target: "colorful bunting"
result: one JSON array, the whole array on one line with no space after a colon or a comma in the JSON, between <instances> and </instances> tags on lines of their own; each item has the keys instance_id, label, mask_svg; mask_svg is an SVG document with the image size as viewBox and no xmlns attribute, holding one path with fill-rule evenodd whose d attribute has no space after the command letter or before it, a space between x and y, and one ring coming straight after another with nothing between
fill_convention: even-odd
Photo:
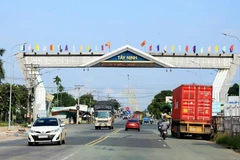
<instances>
[{"instance_id":1,"label":"colorful bunting","mask_svg":"<svg viewBox=\"0 0 240 160\"><path fill-rule=\"evenodd\" d=\"M193 53L196 53L196 46L197 45L193 46Z\"/></svg>"},{"instance_id":2,"label":"colorful bunting","mask_svg":"<svg viewBox=\"0 0 240 160\"><path fill-rule=\"evenodd\" d=\"M51 44L50 47L50 51L54 51L54 45Z\"/></svg>"},{"instance_id":3,"label":"colorful bunting","mask_svg":"<svg viewBox=\"0 0 240 160\"><path fill-rule=\"evenodd\" d=\"M44 51L46 52L47 51L47 47L48 46L44 45L43 50Z\"/></svg>"},{"instance_id":4,"label":"colorful bunting","mask_svg":"<svg viewBox=\"0 0 240 160\"><path fill-rule=\"evenodd\" d=\"M35 46L35 51L39 51L39 45L37 43Z\"/></svg>"},{"instance_id":5,"label":"colorful bunting","mask_svg":"<svg viewBox=\"0 0 240 160\"><path fill-rule=\"evenodd\" d=\"M87 45L86 50L87 51L91 50L90 49L90 45Z\"/></svg>"},{"instance_id":6,"label":"colorful bunting","mask_svg":"<svg viewBox=\"0 0 240 160\"><path fill-rule=\"evenodd\" d=\"M185 50L187 53L189 49L188 44L185 48Z\"/></svg>"},{"instance_id":7,"label":"colorful bunting","mask_svg":"<svg viewBox=\"0 0 240 160\"><path fill-rule=\"evenodd\" d=\"M149 46L149 51L152 51L152 45Z\"/></svg>"},{"instance_id":8,"label":"colorful bunting","mask_svg":"<svg viewBox=\"0 0 240 160\"><path fill-rule=\"evenodd\" d=\"M209 46L208 49L208 53L211 53L211 46Z\"/></svg>"},{"instance_id":9,"label":"colorful bunting","mask_svg":"<svg viewBox=\"0 0 240 160\"><path fill-rule=\"evenodd\" d=\"M203 53L203 47L201 47L200 52L201 53Z\"/></svg>"},{"instance_id":10,"label":"colorful bunting","mask_svg":"<svg viewBox=\"0 0 240 160\"><path fill-rule=\"evenodd\" d=\"M75 45L73 45L72 50L72 52L75 52Z\"/></svg>"},{"instance_id":11,"label":"colorful bunting","mask_svg":"<svg viewBox=\"0 0 240 160\"><path fill-rule=\"evenodd\" d=\"M102 45L101 48L102 51L104 51L104 45Z\"/></svg>"},{"instance_id":12,"label":"colorful bunting","mask_svg":"<svg viewBox=\"0 0 240 160\"><path fill-rule=\"evenodd\" d=\"M25 44L21 45L21 50L24 51L25 51Z\"/></svg>"},{"instance_id":13,"label":"colorful bunting","mask_svg":"<svg viewBox=\"0 0 240 160\"><path fill-rule=\"evenodd\" d=\"M146 44L146 40L145 40L141 43L141 47L144 47Z\"/></svg>"},{"instance_id":14,"label":"colorful bunting","mask_svg":"<svg viewBox=\"0 0 240 160\"><path fill-rule=\"evenodd\" d=\"M226 51L226 47L225 45L222 49L222 52L225 53Z\"/></svg>"},{"instance_id":15,"label":"colorful bunting","mask_svg":"<svg viewBox=\"0 0 240 160\"><path fill-rule=\"evenodd\" d=\"M167 52L167 46L165 44L164 48L164 52Z\"/></svg>"},{"instance_id":16,"label":"colorful bunting","mask_svg":"<svg viewBox=\"0 0 240 160\"><path fill-rule=\"evenodd\" d=\"M28 45L28 50L31 51L31 45Z\"/></svg>"},{"instance_id":17,"label":"colorful bunting","mask_svg":"<svg viewBox=\"0 0 240 160\"><path fill-rule=\"evenodd\" d=\"M84 51L83 50L83 46L81 44L80 48L80 52Z\"/></svg>"},{"instance_id":18,"label":"colorful bunting","mask_svg":"<svg viewBox=\"0 0 240 160\"><path fill-rule=\"evenodd\" d=\"M215 46L215 52L218 52L219 48L218 46Z\"/></svg>"},{"instance_id":19,"label":"colorful bunting","mask_svg":"<svg viewBox=\"0 0 240 160\"><path fill-rule=\"evenodd\" d=\"M68 45L65 46L65 51L68 51Z\"/></svg>"},{"instance_id":20,"label":"colorful bunting","mask_svg":"<svg viewBox=\"0 0 240 160\"><path fill-rule=\"evenodd\" d=\"M95 47L95 51L99 50L98 49L96 44Z\"/></svg>"},{"instance_id":21,"label":"colorful bunting","mask_svg":"<svg viewBox=\"0 0 240 160\"><path fill-rule=\"evenodd\" d=\"M178 46L179 52L181 52L181 45Z\"/></svg>"},{"instance_id":22,"label":"colorful bunting","mask_svg":"<svg viewBox=\"0 0 240 160\"><path fill-rule=\"evenodd\" d=\"M172 45L171 48L172 52L174 52L174 45Z\"/></svg>"},{"instance_id":23,"label":"colorful bunting","mask_svg":"<svg viewBox=\"0 0 240 160\"><path fill-rule=\"evenodd\" d=\"M61 45L58 45L58 51L62 52L60 51L62 51Z\"/></svg>"},{"instance_id":24,"label":"colorful bunting","mask_svg":"<svg viewBox=\"0 0 240 160\"><path fill-rule=\"evenodd\" d=\"M230 53L232 53L234 49L234 45L231 45L230 48Z\"/></svg>"},{"instance_id":25,"label":"colorful bunting","mask_svg":"<svg viewBox=\"0 0 240 160\"><path fill-rule=\"evenodd\" d=\"M106 43L105 46L110 48L110 41Z\"/></svg>"},{"instance_id":26,"label":"colorful bunting","mask_svg":"<svg viewBox=\"0 0 240 160\"><path fill-rule=\"evenodd\" d=\"M160 49L160 45L157 45L157 51L161 50Z\"/></svg>"}]
</instances>

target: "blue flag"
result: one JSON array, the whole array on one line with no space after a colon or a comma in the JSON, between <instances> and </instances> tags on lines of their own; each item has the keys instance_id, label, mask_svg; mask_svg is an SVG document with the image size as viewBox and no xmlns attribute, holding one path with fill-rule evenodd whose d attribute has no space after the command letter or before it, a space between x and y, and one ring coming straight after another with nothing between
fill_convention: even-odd
<instances>
[{"instance_id":1,"label":"blue flag","mask_svg":"<svg viewBox=\"0 0 240 160\"><path fill-rule=\"evenodd\" d=\"M161 50L160 49L160 45L157 45L157 51Z\"/></svg>"},{"instance_id":2,"label":"blue flag","mask_svg":"<svg viewBox=\"0 0 240 160\"><path fill-rule=\"evenodd\" d=\"M196 53L196 46L197 45L193 46L193 53Z\"/></svg>"}]
</instances>

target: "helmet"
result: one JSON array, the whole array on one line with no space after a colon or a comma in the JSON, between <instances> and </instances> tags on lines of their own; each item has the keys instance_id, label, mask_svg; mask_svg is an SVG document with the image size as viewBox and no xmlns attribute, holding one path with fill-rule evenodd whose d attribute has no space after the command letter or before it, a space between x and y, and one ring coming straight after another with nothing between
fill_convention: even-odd
<instances>
[{"instance_id":1,"label":"helmet","mask_svg":"<svg viewBox=\"0 0 240 160\"><path fill-rule=\"evenodd\" d=\"M165 122L167 120L164 118L163 117L162 122Z\"/></svg>"}]
</instances>

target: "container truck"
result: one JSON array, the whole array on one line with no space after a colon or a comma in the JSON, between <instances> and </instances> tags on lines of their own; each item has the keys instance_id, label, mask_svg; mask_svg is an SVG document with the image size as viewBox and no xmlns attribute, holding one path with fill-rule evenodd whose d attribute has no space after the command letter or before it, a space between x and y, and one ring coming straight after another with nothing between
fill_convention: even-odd
<instances>
[{"instance_id":1,"label":"container truck","mask_svg":"<svg viewBox=\"0 0 240 160\"><path fill-rule=\"evenodd\" d=\"M139 120L139 123L142 124L143 122L143 112L139 111L135 111L134 114L134 118Z\"/></svg>"},{"instance_id":2,"label":"container truck","mask_svg":"<svg viewBox=\"0 0 240 160\"><path fill-rule=\"evenodd\" d=\"M177 136L177 138L181 138L186 135L192 135L193 137L197 136L201 136L204 139L210 139L211 132L212 112L212 86L205 85L189 84L183 84L173 90L172 111L172 118L171 131L173 136Z\"/></svg>"},{"instance_id":3,"label":"container truck","mask_svg":"<svg viewBox=\"0 0 240 160\"><path fill-rule=\"evenodd\" d=\"M106 128L113 129L114 119L115 119L114 112L114 102L108 101L97 101L94 106L95 122L95 129L98 130L96 129Z\"/></svg>"}]
</instances>

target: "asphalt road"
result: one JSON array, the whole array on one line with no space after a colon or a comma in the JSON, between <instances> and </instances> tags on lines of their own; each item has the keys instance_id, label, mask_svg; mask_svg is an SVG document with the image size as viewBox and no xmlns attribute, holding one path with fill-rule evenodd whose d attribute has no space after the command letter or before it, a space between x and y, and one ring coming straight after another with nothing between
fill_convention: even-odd
<instances>
[{"instance_id":1,"label":"asphalt road","mask_svg":"<svg viewBox=\"0 0 240 160\"><path fill-rule=\"evenodd\" d=\"M141 131L133 130L125 131L124 128L125 120L118 119L114 126L114 130L105 129L99 130L95 130L93 125L67 125L67 139L66 144L60 146L53 144L43 144L36 146L27 146L27 139L2 142L0 144L0 160L28 160L32 159L39 160L75 160L79 159L98 160L152 160L158 159L165 160L229 160L239 160L240 154L236 153L233 151L224 148L211 142L195 139L178 139L170 137L163 141L159 135L157 129L156 124L143 124L141 127Z\"/></svg>"}]
</instances>

